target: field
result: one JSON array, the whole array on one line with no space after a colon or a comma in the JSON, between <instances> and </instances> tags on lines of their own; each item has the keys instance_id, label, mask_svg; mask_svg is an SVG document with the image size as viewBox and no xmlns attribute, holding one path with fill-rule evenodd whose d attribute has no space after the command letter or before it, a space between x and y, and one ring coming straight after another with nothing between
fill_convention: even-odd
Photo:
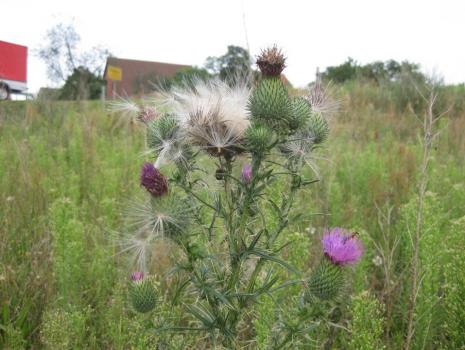
<instances>
[{"instance_id":1,"label":"field","mask_svg":"<svg viewBox=\"0 0 465 350\"><path fill-rule=\"evenodd\" d=\"M399 349L405 347L409 326L408 319L413 318L410 349L465 349L465 261L462 254L465 242L465 117L463 88L443 89L433 112L438 113L453 106L433 127L440 133L432 145L429 166L423 171L422 122L427 105L418 99L409 104L402 101L403 95L387 95L385 90L369 84L352 83L336 88L336 94L342 101L340 114L332 120L329 140L317 155L322 179L300 196L298 209L303 215L301 221L292 223L286 235L293 243L281 253L292 263L303 268L313 266L323 227L343 226L358 232L365 245L364 260L352 271L349 295L329 321L339 326L318 328L311 336L315 349ZM133 312L127 297L128 277L131 271L125 255L120 253L115 237L122 224L122 213L130 200L140 192L139 179L140 166L143 161L144 132L136 122L111 114L99 102L34 102L0 103L0 349L144 349L201 348L202 335L194 334L179 335L159 334L149 330L153 320L167 314L181 318L178 307L161 305L157 315L141 316ZM266 349L271 330L276 321L272 299L264 298L254 312L259 316L245 336L249 348ZM160 254L154 272L165 273L170 262L170 254ZM290 290L290 295L280 294L283 303L299 291ZM413 238L419 219L421 223L418 242ZM426 185L424 196L419 195L423 181ZM274 191L279 195L279 183ZM412 307L412 287L415 301Z\"/></svg>"}]
</instances>

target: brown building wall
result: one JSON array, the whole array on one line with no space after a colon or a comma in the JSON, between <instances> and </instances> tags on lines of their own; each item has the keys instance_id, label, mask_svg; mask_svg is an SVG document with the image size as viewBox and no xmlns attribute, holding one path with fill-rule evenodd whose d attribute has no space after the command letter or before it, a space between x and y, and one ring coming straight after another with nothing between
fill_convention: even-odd
<instances>
[{"instance_id":1,"label":"brown building wall","mask_svg":"<svg viewBox=\"0 0 465 350\"><path fill-rule=\"evenodd\" d=\"M112 97L139 96L150 91L144 91L153 84L156 84L160 79L173 77L179 70L190 68L192 66L155 62L145 61L126 59L122 59L114 57L109 57L106 64L104 76L107 82L106 85L106 97L111 99ZM122 81L112 81L107 78L107 68L109 65L117 67L122 70Z\"/></svg>"}]
</instances>

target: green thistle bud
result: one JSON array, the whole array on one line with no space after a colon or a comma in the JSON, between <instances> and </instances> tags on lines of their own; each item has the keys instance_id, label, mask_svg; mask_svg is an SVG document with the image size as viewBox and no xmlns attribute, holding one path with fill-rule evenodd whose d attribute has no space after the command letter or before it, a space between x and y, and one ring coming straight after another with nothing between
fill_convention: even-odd
<instances>
[{"instance_id":1,"label":"green thistle bud","mask_svg":"<svg viewBox=\"0 0 465 350\"><path fill-rule=\"evenodd\" d=\"M177 121L172 115L166 114L159 118L151 121L148 126L148 132L147 136L148 142L149 147L153 149L159 149L165 146L164 145L163 142L170 140L176 139L179 126Z\"/></svg>"},{"instance_id":2,"label":"green thistle bud","mask_svg":"<svg viewBox=\"0 0 465 350\"><path fill-rule=\"evenodd\" d=\"M314 269L307 283L308 290L306 291L312 295L307 295L307 300L311 300L311 297L314 296L322 300L332 300L338 297L343 287L345 282L344 280L343 267L333 263L326 257L324 257L318 266Z\"/></svg>"},{"instance_id":3,"label":"green thistle bud","mask_svg":"<svg viewBox=\"0 0 465 350\"><path fill-rule=\"evenodd\" d=\"M319 144L323 142L327 139L329 132L329 126L327 121L323 116L321 113L314 113L316 112L312 113L308 122L308 127L314 138L313 142L315 143L313 144Z\"/></svg>"},{"instance_id":4,"label":"green thistle bud","mask_svg":"<svg viewBox=\"0 0 465 350\"><path fill-rule=\"evenodd\" d=\"M286 87L279 77L274 77L262 80L253 92L250 98L248 107L252 116L252 120L257 120L278 131L286 134L289 127L289 122L292 116L292 105Z\"/></svg>"},{"instance_id":5,"label":"green thistle bud","mask_svg":"<svg viewBox=\"0 0 465 350\"><path fill-rule=\"evenodd\" d=\"M270 150L274 143L276 138L272 130L268 127L262 124L258 123L254 123L246 130L245 137L246 146L249 151L256 154L263 154Z\"/></svg>"},{"instance_id":6,"label":"green thistle bud","mask_svg":"<svg viewBox=\"0 0 465 350\"><path fill-rule=\"evenodd\" d=\"M144 313L151 311L155 308L158 297L158 294L154 282L151 278L145 278L141 277L140 279L133 279L130 284L129 288L129 292L132 305L137 312Z\"/></svg>"},{"instance_id":7,"label":"green thistle bud","mask_svg":"<svg viewBox=\"0 0 465 350\"><path fill-rule=\"evenodd\" d=\"M292 105L292 111L291 118L289 122L289 127L293 130L301 129L312 116L311 108L309 104L305 98L301 97L298 97L293 99L291 103Z\"/></svg>"}]
</instances>

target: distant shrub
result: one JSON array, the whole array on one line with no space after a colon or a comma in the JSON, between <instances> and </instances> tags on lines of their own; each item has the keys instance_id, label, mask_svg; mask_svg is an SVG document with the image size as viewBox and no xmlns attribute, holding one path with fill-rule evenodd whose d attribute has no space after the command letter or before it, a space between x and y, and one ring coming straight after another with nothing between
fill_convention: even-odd
<instances>
[{"instance_id":1,"label":"distant shrub","mask_svg":"<svg viewBox=\"0 0 465 350\"><path fill-rule=\"evenodd\" d=\"M448 236L448 243L446 248L448 260L444 265L444 275L441 287L441 294L443 298L443 321L439 331L441 336L441 344L447 344L445 348L456 349L465 349L465 297L465 260L463 256L463 248L465 245L465 216L453 222L450 228Z\"/></svg>"},{"instance_id":2,"label":"distant shrub","mask_svg":"<svg viewBox=\"0 0 465 350\"><path fill-rule=\"evenodd\" d=\"M363 292L352 299L351 309L353 318L350 324L351 337L348 345L348 349L353 350L369 350L376 349L380 350L385 348L382 337L384 326L383 311L383 305L372 295L368 292Z\"/></svg>"},{"instance_id":3,"label":"distant shrub","mask_svg":"<svg viewBox=\"0 0 465 350\"><path fill-rule=\"evenodd\" d=\"M61 308L54 309L50 309L44 314L41 332L41 339L46 349L54 350L79 349L87 348L86 323L88 316L89 309L77 310L69 310L67 311Z\"/></svg>"},{"instance_id":4,"label":"distant shrub","mask_svg":"<svg viewBox=\"0 0 465 350\"><path fill-rule=\"evenodd\" d=\"M84 67L79 67L74 69L71 75L66 79L65 83L58 93L58 99L63 100L86 100L88 99L93 100L101 98L102 93L102 89L105 84L105 80L101 77L93 73L88 69Z\"/></svg>"},{"instance_id":5,"label":"distant shrub","mask_svg":"<svg viewBox=\"0 0 465 350\"><path fill-rule=\"evenodd\" d=\"M331 81L335 83L343 83L348 81L357 80L370 81L379 84L401 80L403 75L408 75L412 77L417 81L426 80L420 69L420 65L406 61L398 62L394 60L382 61L377 61L363 65L360 64L350 57L345 62L337 66L333 66L327 67L325 71L321 74L322 80Z\"/></svg>"}]
</instances>

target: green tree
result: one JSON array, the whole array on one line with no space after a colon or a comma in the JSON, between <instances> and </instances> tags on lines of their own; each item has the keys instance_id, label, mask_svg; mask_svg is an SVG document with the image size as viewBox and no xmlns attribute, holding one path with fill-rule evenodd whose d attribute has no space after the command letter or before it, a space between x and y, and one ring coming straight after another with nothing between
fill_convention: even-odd
<instances>
[{"instance_id":1,"label":"green tree","mask_svg":"<svg viewBox=\"0 0 465 350\"><path fill-rule=\"evenodd\" d=\"M178 71L171 80L171 84L179 86L185 84L192 85L198 79L205 81L211 78L212 76L207 69L193 66L193 67L186 68Z\"/></svg>"},{"instance_id":2,"label":"green tree","mask_svg":"<svg viewBox=\"0 0 465 350\"><path fill-rule=\"evenodd\" d=\"M333 82L338 83L342 83L346 81L353 80L356 78L358 65L357 65L356 61L349 57L346 62L340 65L327 67L326 71L321 74L322 79Z\"/></svg>"},{"instance_id":3,"label":"green tree","mask_svg":"<svg viewBox=\"0 0 465 350\"><path fill-rule=\"evenodd\" d=\"M422 72L419 65L417 64L406 61L398 62L394 60L382 61L376 61L363 65L358 64L356 61L349 57L345 62L337 66L329 66L321 75L322 79L338 83L343 83L347 81L360 80L374 82L379 84L389 82L402 82L406 76L417 84L421 84L425 82L426 78Z\"/></svg>"},{"instance_id":4,"label":"green tree","mask_svg":"<svg viewBox=\"0 0 465 350\"><path fill-rule=\"evenodd\" d=\"M90 75L101 79L106 58L110 54L108 50L102 47L94 47L84 52L80 47L81 38L72 24L59 23L48 30L44 43L37 51L38 56L43 60L47 67L47 73L49 78L54 82L60 84L65 84L67 90L62 93L69 96L71 95L77 100L88 98L94 93L88 90L95 88L92 86L88 86L87 83L94 84L96 79L91 79ZM73 84L79 89L72 88ZM74 93L69 92L74 89Z\"/></svg>"},{"instance_id":5,"label":"green tree","mask_svg":"<svg viewBox=\"0 0 465 350\"><path fill-rule=\"evenodd\" d=\"M205 66L209 73L219 76L219 78L228 82L233 82L239 78L249 77L252 72L251 63L251 58L249 52L243 48L238 46L228 45L226 54L219 57L208 57L206 61Z\"/></svg>"},{"instance_id":6,"label":"green tree","mask_svg":"<svg viewBox=\"0 0 465 350\"><path fill-rule=\"evenodd\" d=\"M99 99L102 92L102 88L105 84L104 79L100 76L96 75L84 67L79 67L74 69L73 73L67 78L65 83L60 90L59 99L65 100L94 99Z\"/></svg>"}]
</instances>

